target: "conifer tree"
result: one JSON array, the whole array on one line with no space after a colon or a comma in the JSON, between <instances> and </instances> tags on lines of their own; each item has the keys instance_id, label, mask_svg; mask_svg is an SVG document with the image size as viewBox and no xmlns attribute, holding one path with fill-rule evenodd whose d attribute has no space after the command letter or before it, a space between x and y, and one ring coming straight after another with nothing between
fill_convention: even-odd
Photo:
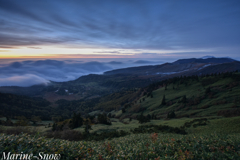
<instances>
[{"instance_id":1,"label":"conifer tree","mask_svg":"<svg viewBox=\"0 0 240 160\"><path fill-rule=\"evenodd\" d=\"M72 124L70 124L70 128L74 129L75 128L82 126L83 122L83 120L80 113L76 114L75 112L72 119Z\"/></svg>"},{"instance_id":2,"label":"conifer tree","mask_svg":"<svg viewBox=\"0 0 240 160\"><path fill-rule=\"evenodd\" d=\"M91 126L91 120L87 119L84 121L85 127L85 133L88 134L89 134L89 130L92 129Z\"/></svg>"},{"instance_id":3,"label":"conifer tree","mask_svg":"<svg viewBox=\"0 0 240 160\"><path fill-rule=\"evenodd\" d=\"M211 90L209 86L205 91L205 94L207 94L211 92Z\"/></svg>"},{"instance_id":4,"label":"conifer tree","mask_svg":"<svg viewBox=\"0 0 240 160\"><path fill-rule=\"evenodd\" d=\"M161 103L162 105L166 105L165 95L163 95L163 98Z\"/></svg>"},{"instance_id":5,"label":"conifer tree","mask_svg":"<svg viewBox=\"0 0 240 160\"><path fill-rule=\"evenodd\" d=\"M151 98L153 98L153 94L151 92Z\"/></svg>"},{"instance_id":6,"label":"conifer tree","mask_svg":"<svg viewBox=\"0 0 240 160\"><path fill-rule=\"evenodd\" d=\"M153 112L151 118L154 119L155 119L155 116Z\"/></svg>"},{"instance_id":7,"label":"conifer tree","mask_svg":"<svg viewBox=\"0 0 240 160\"><path fill-rule=\"evenodd\" d=\"M150 115L148 116L144 116L142 112L141 115L137 116L137 121L138 119L139 123L143 124L142 123L150 122L150 120L149 116L152 117Z\"/></svg>"},{"instance_id":8,"label":"conifer tree","mask_svg":"<svg viewBox=\"0 0 240 160\"><path fill-rule=\"evenodd\" d=\"M172 111L168 113L167 118L175 118L176 116L174 112L175 111Z\"/></svg>"},{"instance_id":9,"label":"conifer tree","mask_svg":"<svg viewBox=\"0 0 240 160\"><path fill-rule=\"evenodd\" d=\"M186 103L186 99L187 101L186 96L185 94L182 98L181 102L184 103Z\"/></svg>"}]
</instances>

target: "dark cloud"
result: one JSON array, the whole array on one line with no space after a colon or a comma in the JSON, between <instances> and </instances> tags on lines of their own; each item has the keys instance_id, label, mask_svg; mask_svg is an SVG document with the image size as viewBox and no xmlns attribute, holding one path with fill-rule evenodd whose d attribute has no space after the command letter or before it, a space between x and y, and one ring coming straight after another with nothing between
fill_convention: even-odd
<instances>
[{"instance_id":1,"label":"dark cloud","mask_svg":"<svg viewBox=\"0 0 240 160\"><path fill-rule=\"evenodd\" d=\"M62 44L69 46L81 47L87 45L113 48L134 49L169 49L174 50L183 49L218 48L217 52L222 50L217 47L221 47L227 50L234 47L239 47L240 41L240 23L239 19L240 11L240 2L236 0L227 1L223 0L199 1L162 1L154 0L150 1L140 0L125 1L121 0L109 0L101 1L97 0L79 1L60 1L54 0L50 1L44 0L40 1L24 0L19 1L9 0L0 0L0 46L10 47L25 46L36 47L40 45ZM238 53L236 49L232 54Z\"/></svg>"}]
</instances>

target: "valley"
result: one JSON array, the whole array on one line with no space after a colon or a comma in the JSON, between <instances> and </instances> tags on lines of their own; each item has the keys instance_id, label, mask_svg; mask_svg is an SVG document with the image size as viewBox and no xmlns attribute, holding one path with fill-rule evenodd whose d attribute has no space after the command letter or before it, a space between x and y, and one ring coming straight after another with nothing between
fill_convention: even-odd
<instances>
[{"instance_id":1,"label":"valley","mask_svg":"<svg viewBox=\"0 0 240 160\"><path fill-rule=\"evenodd\" d=\"M211 58L204 60L190 59L177 61L170 64L129 68L111 71L101 75L89 75L80 77L76 80L65 82L52 82L48 86L40 85L28 87L1 87L0 99L1 115L0 123L2 132L0 144L6 143L12 134L22 136L29 135L27 141L21 142L22 147L37 149L35 145L28 147L28 140L43 144L42 151L48 150L47 144L56 143L66 146L71 145L70 149L66 152L57 147L50 150L60 152L63 157L103 159L119 157L118 152L122 153L121 159L128 159L140 157L151 158L165 157L165 159L172 157L191 159L201 156L205 158L215 158L219 156L225 158L230 154L233 159L239 156L240 100L240 83L239 62L222 59ZM140 143L136 143L129 151L125 145L129 142L135 142L138 138ZM74 146L81 149L80 153L73 152ZM13 146L9 143L10 148L0 148L9 152ZM201 143L205 143L205 148L201 148ZM167 152L167 144L172 145ZM16 136L14 141L21 141ZM228 145L234 148L227 150ZM201 154L195 150L202 150ZM211 142L217 139L219 142ZM149 145L154 149L148 149ZM83 143L87 148L82 147ZM104 150L100 149L103 145Z\"/></svg>"}]
</instances>

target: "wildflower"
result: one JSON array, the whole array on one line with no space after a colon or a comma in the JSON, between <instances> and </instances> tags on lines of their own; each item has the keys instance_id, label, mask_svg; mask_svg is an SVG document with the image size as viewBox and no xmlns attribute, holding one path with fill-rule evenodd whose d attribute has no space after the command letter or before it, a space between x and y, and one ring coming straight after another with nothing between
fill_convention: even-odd
<instances>
[{"instance_id":1,"label":"wildflower","mask_svg":"<svg viewBox=\"0 0 240 160\"><path fill-rule=\"evenodd\" d=\"M148 142L145 146L147 147L147 151L149 146Z\"/></svg>"},{"instance_id":2,"label":"wildflower","mask_svg":"<svg viewBox=\"0 0 240 160\"><path fill-rule=\"evenodd\" d=\"M153 160L160 160L160 157L158 157Z\"/></svg>"},{"instance_id":3,"label":"wildflower","mask_svg":"<svg viewBox=\"0 0 240 160\"><path fill-rule=\"evenodd\" d=\"M103 160L102 155L100 153L98 156L98 160Z\"/></svg>"},{"instance_id":4,"label":"wildflower","mask_svg":"<svg viewBox=\"0 0 240 160\"><path fill-rule=\"evenodd\" d=\"M150 138L152 139L153 143L155 143L158 137L158 133L155 133L151 134Z\"/></svg>"}]
</instances>

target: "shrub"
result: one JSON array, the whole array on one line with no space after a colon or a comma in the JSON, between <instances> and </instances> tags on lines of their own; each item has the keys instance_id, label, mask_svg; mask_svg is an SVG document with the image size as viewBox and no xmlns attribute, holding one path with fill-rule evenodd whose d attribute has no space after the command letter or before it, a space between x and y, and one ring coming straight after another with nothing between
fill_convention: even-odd
<instances>
[{"instance_id":1,"label":"shrub","mask_svg":"<svg viewBox=\"0 0 240 160\"><path fill-rule=\"evenodd\" d=\"M131 130L131 132L135 134L142 133L151 133L156 132L156 133L160 132L169 133L184 134L188 134L187 133L184 129L184 128L173 127L164 125L144 125L142 126L138 126L140 127L133 129L135 130Z\"/></svg>"},{"instance_id":2,"label":"shrub","mask_svg":"<svg viewBox=\"0 0 240 160\"><path fill-rule=\"evenodd\" d=\"M205 118L200 118L202 119L195 119L189 122L184 123L184 125L179 128L190 128L192 125L195 129L198 125L199 126L207 125L207 123L211 123Z\"/></svg>"},{"instance_id":3,"label":"shrub","mask_svg":"<svg viewBox=\"0 0 240 160\"><path fill-rule=\"evenodd\" d=\"M111 125L111 121L110 120L104 112L103 114L99 114L97 120L98 118L98 122L101 124L104 124Z\"/></svg>"},{"instance_id":4,"label":"shrub","mask_svg":"<svg viewBox=\"0 0 240 160\"><path fill-rule=\"evenodd\" d=\"M174 111L170 111L172 112L168 112L167 117L167 118L172 119L170 118L175 118L176 116Z\"/></svg>"},{"instance_id":5,"label":"shrub","mask_svg":"<svg viewBox=\"0 0 240 160\"><path fill-rule=\"evenodd\" d=\"M76 114L74 113L72 118L69 124L69 127L73 129L79 127L83 125L83 120L80 113Z\"/></svg>"},{"instance_id":6,"label":"shrub","mask_svg":"<svg viewBox=\"0 0 240 160\"><path fill-rule=\"evenodd\" d=\"M150 115L148 116L144 116L143 113L142 114L137 116L137 120L138 120L140 124L148 122L150 122L151 116ZM150 116L150 117L149 118L149 116Z\"/></svg>"}]
</instances>

